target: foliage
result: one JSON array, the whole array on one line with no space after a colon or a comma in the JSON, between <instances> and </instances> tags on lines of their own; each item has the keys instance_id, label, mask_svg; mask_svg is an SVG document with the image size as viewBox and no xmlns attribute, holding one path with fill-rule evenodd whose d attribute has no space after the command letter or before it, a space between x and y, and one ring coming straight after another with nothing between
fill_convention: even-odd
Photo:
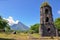
<instances>
[{"instance_id":1,"label":"foliage","mask_svg":"<svg viewBox=\"0 0 60 40\"><path fill-rule=\"evenodd\" d=\"M37 23L33 25L30 27L30 32L37 33L39 32L39 24Z\"/></svg>"},{"instance_id":2,"label":"foliage","mask_svg":"<svg viewBox=\"0 0 60 40\"><path fill-rule=\"evenodd\" d=\"M10 26L8 25L9 26L5 27L5 31L8 32L9 31L10 33Z\"/></svg>"},{"instance_id":3,"label":"foliage","mask_svg":"<svg viewBox=\"0 0 60 40\"><path fill-rule=\"evenodd\" d=\"M5 29L5 27L7 31L7 29L10 30L10 27L7 20L3 19L0 15L0 29Z\"/></svg>"},{"instance_id":4,"label":"foliage","mask_svg":"<svg viewBox=\"0 0 60 40\"><path fill-rule=\"evenodd\" d=\"M25 30L23 33L27 34L29 31L30 30Z\"/></svg>"},{"instance_id":5,"label":"foliage","mask_svg":"<svg viewBox=\"0 0 60 40\"><path fill-rule=\"evenodd\" d=\"M60 18L56 18L55 21L55 25L57 29L60 29Z\"/></svg>"},{"instance_id":6,"label":"foliage","mask_svg":"<svg viewBox=\"0 0 60 40\"><path fill-rule=\"evenodd\" d=\"M30 28L29 33L31 34L36 33L34 31L36 30L31 30Z\"/></svg>"}]
</instances>

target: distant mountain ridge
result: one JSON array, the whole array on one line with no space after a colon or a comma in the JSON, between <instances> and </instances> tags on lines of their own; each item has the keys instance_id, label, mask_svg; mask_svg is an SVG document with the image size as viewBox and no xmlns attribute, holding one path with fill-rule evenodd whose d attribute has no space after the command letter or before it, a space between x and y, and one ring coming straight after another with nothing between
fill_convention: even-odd
<instances>
[{"instance_id":1,"label":"distant mountain ridge","mask_svg":"<svg viewBox=\"0 0 60 40\"><path fill-rule=\"evenodd\" d=\"M29 30L29 27L20 22L17 23L19 24L15 24L11 26L11 29L14 30L21 30L19 31Z\"/></svg>"}]
</instances>

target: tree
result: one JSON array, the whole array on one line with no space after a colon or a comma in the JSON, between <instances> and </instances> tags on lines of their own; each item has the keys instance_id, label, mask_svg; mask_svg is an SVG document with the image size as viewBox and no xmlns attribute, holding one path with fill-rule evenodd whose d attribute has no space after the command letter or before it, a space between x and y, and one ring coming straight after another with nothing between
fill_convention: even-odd
<instances>
[{"instance_id":1,"label":"tree","mask_svg":"<svg viewBox=\"0 0 60 40\"><path fill-rule=\"evenodd\" d=\"M54 23L55 23L56 28L59 29L60 29L60 18L56 18Z\"/></svg>"},{"instance_id":2,"label":"tree","mask_svg":"<svg viewBox=\"0 0 60 40\"><path fill-rule=\"evenodd\" d=\"M9 25L7 20L3 19L0 15L0 29L5 29L6 28L10 29Z\"/></svg>"},{"instance_id":3,"label":"tree","mask_svg":"<svg viewBox=\"0 0 60 40\"><path fill-rule=\"evenodd\" d=\"M30 32L37 33L39 32L39 25L41 24L37 23L33 25L30 27Z\"/></svg>"},{"instance_id":4,"label":"tree","mask_svg":"<svg viewBox=\"0 0 60 40\"><path fill-rule=\"evenodd\" d=\"M6 33L7 32L10 32L11 30L9 25L8 24L5 28Z\"/></svg>"}]
</instances>

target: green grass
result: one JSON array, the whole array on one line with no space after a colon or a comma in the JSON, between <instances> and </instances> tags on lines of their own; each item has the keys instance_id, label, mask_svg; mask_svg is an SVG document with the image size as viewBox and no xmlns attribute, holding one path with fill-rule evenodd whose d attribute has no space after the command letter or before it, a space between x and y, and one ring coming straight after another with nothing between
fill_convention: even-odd
<instances>
[{"instance_id":1,"label":"green grass","mask_svg":"<svg viewBox=\"0 0 60 40\"><path fill-rule=\"evenodd\" d=\"M22 33L16 34L12 34L0 33L0 38L7 39L5 40L12 39L24 39L24 40L28 38L27 34Z\"/></svg>"},{"instance_id":2,"label":"green grass","mask_svg":"<svg viewBox=\"0 0 60 40\"><path fill-rule=\"evenodd\" d=\"M19 33L15 34L12 34L0 33L0 40L15 40L13 39L20 40L29 40L29 35L29 34ZM30 34L32 36L35 38L40 38L40 35L36 33L32 34ZM43 37L41 38L50 40L52 38L48 37ZM58 40L57 37L54 37L54 40ZM60 39L59 38L59 40L60 40Z\"/></svg>"},{"instance_id":3,"label":"green grass","mask_svg":"<svg viewBox=\"0 0 60 40\"><path fill-rule=\"evenodd\" d=\"M40 35L36 33L30 35L34 36L32 37L39 38L40 36Z\"/></svg>"}]
</instances>

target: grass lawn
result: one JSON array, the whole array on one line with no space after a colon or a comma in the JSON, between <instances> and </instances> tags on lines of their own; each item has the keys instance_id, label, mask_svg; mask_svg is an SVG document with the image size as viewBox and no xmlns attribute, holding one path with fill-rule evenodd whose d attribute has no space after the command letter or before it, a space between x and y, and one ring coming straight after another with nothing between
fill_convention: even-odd
<instances>
[{"instance_id":1,"label":"grass lawn","mask_svg":"<svg viewBox=\"0 0 60 40\"><path fill-rule=\"evenodd\" d=\"M12 34L0 33L0 40L29 40L29 34L20 33L16 34ZM30 34L30 36L33 36L35 38L40 38L40 36L41 35L34 33L36 34ZM45 39L48 38L48 40L51 38L49 37L45 37ZM58 40L55 36L54 40ZM40 40L41 40L42 39L40 39Z\"/></svg>"},{"instance_id":2,"label":"grass lawn","mask_svg":"<svg viewBox=\"0 0 60 40\"><path fill-rule=\"evenodd\" d=\"M40 35L36 33L30 35L34 36L32 37L39 38L40 36Z\"/></svg>"},{"instance_id":3,"label":"grass lawn","mask_svg":"<svg viewBox=\"0 0 60 40\"><path fill-rule=\"evenodd\" d=\"M9 40L18 39L16 40L26 39L27 38L27 34L19 33L21 34L10 34L0 33L0 38L6 40L4 39Z\"/></svg>"}]
</instances>

